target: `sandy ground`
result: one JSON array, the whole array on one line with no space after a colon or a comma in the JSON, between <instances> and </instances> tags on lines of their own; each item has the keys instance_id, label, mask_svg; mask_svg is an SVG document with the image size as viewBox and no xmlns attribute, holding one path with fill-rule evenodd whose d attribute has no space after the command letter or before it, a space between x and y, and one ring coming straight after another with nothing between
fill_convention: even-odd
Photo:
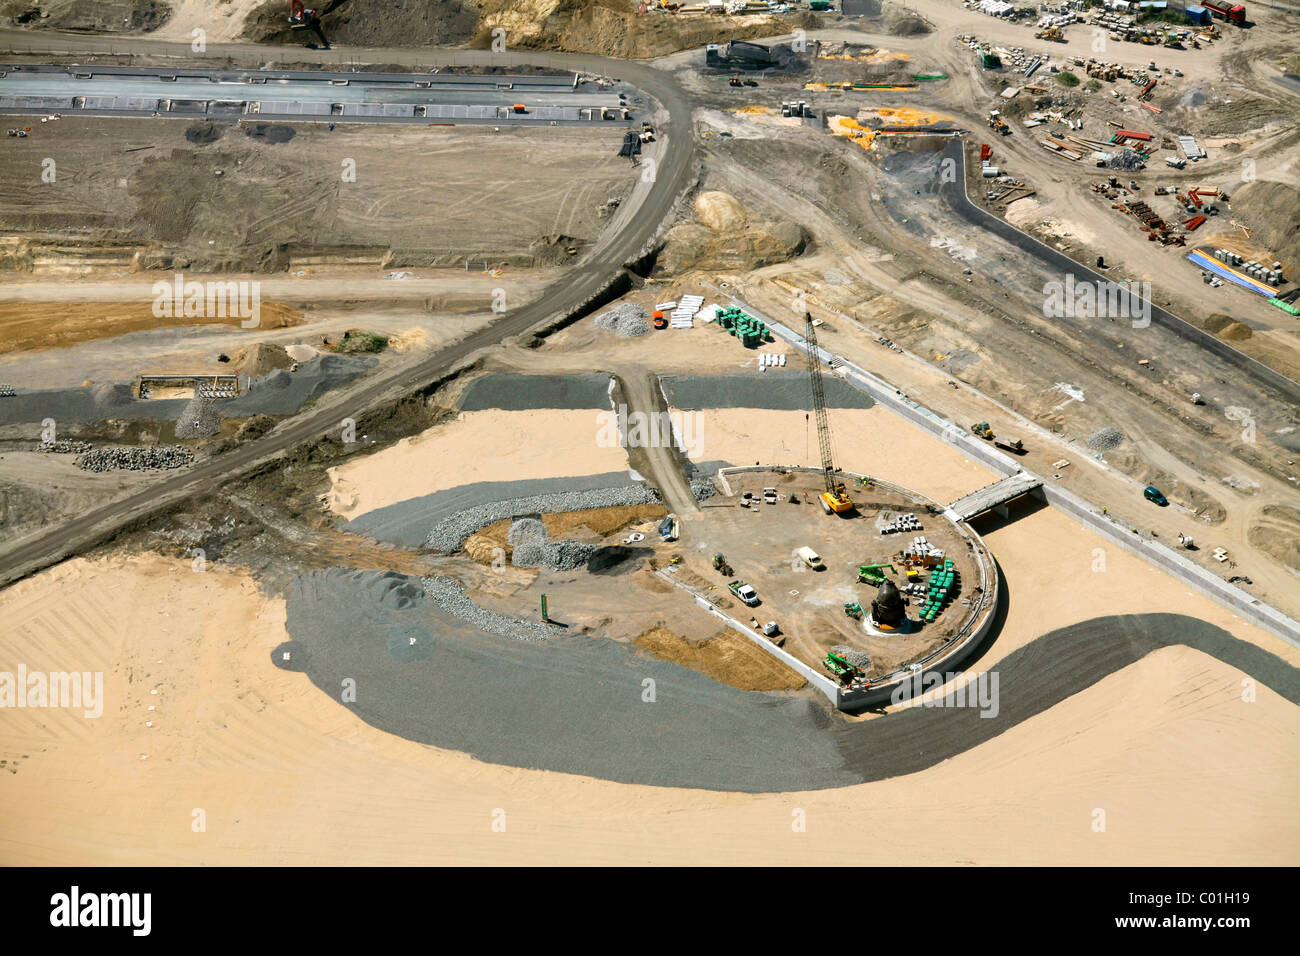
<instances>
[{"instance_id":1,"label":"sandy ground","mask_svg":"<svg viewBox=\"0 0 1300 956\"><path fill-rule=\"evenodd\" d=\"M918 431L881 406L868 409L837 409L833 411L831 425L837 465L851 471L872 475L911 488L944 504L997 480L996 475L958 452L955 448ZM805 412L758 409L717 409L685 414L698 417L699 450L695 460L725 460L741 466L751 464L820 465L815 428L810 429Z\"/></svg>"},{"instance_id":2,"label":"sandy ground","mask_svg":"<svg viewBox=\"0 0 1300 956\"><path fill-rule=\"evenodd\" d=\"M333 481L328 504L335 513L349 520L394 503L473 482L580 476L628 469L626 454L620 446L601 447L596 441L600 423L594 410L534 410L519 412L488 410L462 413L455 421L434 428L377 453L361 457L328 471Z\"/></svg>"},{"instance_id":3,"label":"sandy ground","mask_svg":"<svg viewBox=\"0 0 1300 956\"><path fill-rule=\"evenodd\" d=\"M273 667L269 652L283 637L284 602L262 596L246 577L151 557L69 562L9 589L0 598L8 627L0 645L0 667L103 669L108 703L98 721L59 711L12 711L0 727L0 861L10 864L456 863L824 862L838 858L845 828L906 830L909 863L1294 864L1300 856L1300 830L1290 806L1300 775L1296 744L1300 713L1265 687L1251 705L1239 700L1238 673L1210 658L1181 648L1164 649L983 746L917 776L821 793L745 796L618 785L555 773L504 769L385 735L358 720L299 676ZM1218 620L1225 612L1118 553L1097 590L1054 587L1051 599L1019 604L989 660L1048 629L1101 612L1095 599L1130 593L1140 578L1145 609L1170 609ZM990 536L1017 595L1056 569L1091 561L1089 536L1046 512ZM1248 627L1228 621L1236 633L1294 661L1297 653ZM806 813L807 833L791 832L794 811ZM1107 832L1091 829L1095 809L1106 811ZM505 813L506 832L492 832L493 814ZM195 809L204 811L206 831L193 830ZM879 850L879 862L899 860L892 848Z\"/></svg>"}]
</instances>

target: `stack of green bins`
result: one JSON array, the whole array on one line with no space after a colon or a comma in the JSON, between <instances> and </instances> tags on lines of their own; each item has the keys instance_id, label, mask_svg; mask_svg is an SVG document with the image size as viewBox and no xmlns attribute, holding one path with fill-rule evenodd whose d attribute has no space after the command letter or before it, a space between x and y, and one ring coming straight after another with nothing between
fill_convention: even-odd
<instances>
[{"instance_id":1,"label":"stack of green bins","mask_svg":"<svg viewBox=\"0 0 1300 956\"><path fill-rule=\"evenodd\" d=\"M926 600L921 610L920 617L926 623L932 622L947 602L956 574L953 559L945 559L944 564L932 572L927 589Z\"/></svg>"},{"instance_id":2,"label":"stack of green bins","mask_svg":"<svg viewBox=\"0 0 1300 956\"><path fill-rule=\"evenodd\" d=\"M730 308L719 311L716 318L719 325L737 337L746 348L753 348L765 341L771 340L771 335L765 324L739 309Z\"/></svg>"}]
</instances>

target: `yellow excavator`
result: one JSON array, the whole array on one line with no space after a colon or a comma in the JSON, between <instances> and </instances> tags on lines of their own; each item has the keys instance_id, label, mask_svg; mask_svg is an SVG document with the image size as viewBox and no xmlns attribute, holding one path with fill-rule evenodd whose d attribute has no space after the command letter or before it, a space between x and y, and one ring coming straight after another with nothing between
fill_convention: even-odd
<instances>
[{"instance_id":1,"label":"yellow excavator","mask_svg":"<svg viewBox=\"0 0 1300 956\"><path fill-rule=\"evenodd\" d=\"M816 420L825 490L818 498L826 514L846 514L854 511L854 504L847 491L845 483L839 479L834 468L827 411L815 327L810 313L805 313L805 337L808 353L808 363L813 395L813 409Z\"/></svg>"}]
</instances>

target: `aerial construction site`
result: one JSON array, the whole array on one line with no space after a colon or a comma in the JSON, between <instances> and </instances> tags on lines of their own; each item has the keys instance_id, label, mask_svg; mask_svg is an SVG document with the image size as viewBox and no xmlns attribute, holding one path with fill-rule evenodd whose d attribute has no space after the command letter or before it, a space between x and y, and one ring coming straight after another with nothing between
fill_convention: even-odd
<instances>
[{"instance_id":1,"label":"aerial construction site","mask_svg":"<svg viewBox=\"0 0 1300 956\"><path fill-rule=\"evenodd\" d=\"M1300 861L1300 256L1300 54L1296 4L834 0L687 4L633 0L336 0L315 10L287 0L30 0L0 5L0 863L15 865L277 865L380 864L828 864L857 833L868 866L903 832L911 865L1293 865Z\"/></svg>"}]
</instances>

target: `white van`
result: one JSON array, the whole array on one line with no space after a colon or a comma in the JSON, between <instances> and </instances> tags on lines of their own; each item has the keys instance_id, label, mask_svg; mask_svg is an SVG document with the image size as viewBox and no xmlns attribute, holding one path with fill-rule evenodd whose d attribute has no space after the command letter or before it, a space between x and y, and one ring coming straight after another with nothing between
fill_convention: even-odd
<instances>
[{"instance_id":1,"label":"white van","mask_svg":"<svg viewBox=\"0 0 1300 956\"><path fill-rule=\"evenodd\" d=\"M805 546L796 549L794 553L807 567L813 570L824 570L825 567L819 555L811 548Z\"/></svg>"}]
</instances>

